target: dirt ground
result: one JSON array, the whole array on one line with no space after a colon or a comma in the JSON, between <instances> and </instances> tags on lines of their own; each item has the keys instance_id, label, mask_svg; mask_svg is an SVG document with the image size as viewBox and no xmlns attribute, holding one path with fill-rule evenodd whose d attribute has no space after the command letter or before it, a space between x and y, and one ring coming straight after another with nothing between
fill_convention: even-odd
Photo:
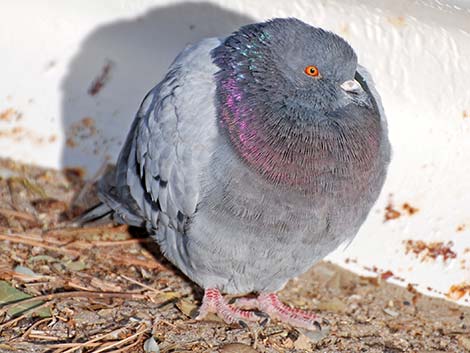
<instances>
[{"instance_id":1,"label":"dirt ground","mask_svg":"<svg viewBox=\"0 0 470 353\"><path fill-rule=\"evenodd\" d=\"M269 322L264 328L255 323L247 328L227 325L217 320L199 322L191 318L200 302L203 293L159 254L158 249L142 230L105 224L81 228L73 227L70 222L83 208L93 203L93 187L83 183L80 170L67 170L62 173L20 165L8 160L0 160L0 352L201 352L388 352L470 352L470 308L461 307L449 302L418 295L411 285L404 289L387 283L387 273L373 277L361 277L326 262L321 263L299 278L291 281L280 294L281 299L294 306L312 310L329 321L329 328L325 323L321 333L301 331L276 322Z\"/></svg>"}]
</instances>

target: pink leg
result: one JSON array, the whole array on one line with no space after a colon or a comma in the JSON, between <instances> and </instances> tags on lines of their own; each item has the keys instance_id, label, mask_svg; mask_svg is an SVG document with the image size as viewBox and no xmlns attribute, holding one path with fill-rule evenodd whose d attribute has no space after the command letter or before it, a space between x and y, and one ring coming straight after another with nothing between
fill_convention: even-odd
<instances>
[{"instance_id":1,"label":"pink leg","mask_svg":"<svg viewBox=\"0 0 470 353\"><path fill-rule=\"evenodd\" d=\"M202 304L199 310L199 316L195 319L201 320L205 318L207 314L212 313L216 314L223 319L226 323L230 324L235 323L240 323L243 325L244 321L257 321L261 319L254 312L243 310L227 303L223 297L218 289L211 288L205 290L205 292Z\"/></svg>"},{"instance_id":2,"label":"pink leg","mask_svg":"<svg viewBox=\"0 0 470 353\"><path fill-rule=\"evenodd\" d=\"M319 317L313 313L299 309L290 307L281 302L275 293L261 293L258 297L258 308L273 318L296 327L301 327L310 330L321 330L321 326L318 321Z\"/></svg>"}]
</instances>

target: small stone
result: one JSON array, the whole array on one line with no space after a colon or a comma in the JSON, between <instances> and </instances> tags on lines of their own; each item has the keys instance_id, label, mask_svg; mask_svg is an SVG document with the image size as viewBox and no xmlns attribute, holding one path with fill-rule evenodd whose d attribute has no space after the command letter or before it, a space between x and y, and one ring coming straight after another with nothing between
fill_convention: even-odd
<instances>
[{"instance_id":1,"label":"small stone","mask_svg":"<svg viewBox=\"0 0 470 353\"><path fill-rule=\"evenodd\" d=\"M388 308L384 308L383 311L387 314L393 317L395 317L399 316L399 313L395 311Z\"/></svg>"},{"instance_id":2,"label":"small stone","mask_svg":"<svg viewBox=\"0 0 470 353\"><path fill-rule=\"evenodd\" d=\"M40 277L42 276L38 274L33 271L27 267L19 265L14 268L14 271L17 273L31 277Z\"/></svg>"},{"instance_id":3,"label":"small stone","mask_svg":"<svg viewBox=\"0 0 470 353\"><path fill-rule=\"evenodd\" d=\"M154 337L149 337L144 343L143 347L145 352L148 353L158 353L160 352L160 348L158 344L155 340Z\"/></svg>"},{"instance_id":4,"label":"small stone","mask_svg":"<svg viewBox=\"0 0 470 353\"><path fill-rule=\"evenodd\" d=\"M320 341L329 335L330 331L330 327L328 326L322 325L322 330L312 331L304 329L298 329L298 331L309 339L311 343L316 343Z\"/></svg>"}]
</instances>

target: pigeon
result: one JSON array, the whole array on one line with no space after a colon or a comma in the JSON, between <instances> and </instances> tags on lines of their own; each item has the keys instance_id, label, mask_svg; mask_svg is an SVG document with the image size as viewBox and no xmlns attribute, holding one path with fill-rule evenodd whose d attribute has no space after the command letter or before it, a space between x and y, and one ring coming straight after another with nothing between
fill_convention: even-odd
<instances>
[{"instance_id":1,"label":"pigeon","mask_svg":"<svg viewBox=\"0 0 470 353\"><path fill-rule=\"evenodd\" d=\"M294 308L280 301L276 294L291 279L305 272L332 251L353 239L379 195L384 183L391 154L384 111L370 74L360 65L352 47L338 35L309 25L295 18L277 18L265 22L246 25L224 38L208 38L187 47L176 57L162 81L146 95L136 115L113 170L101 178L98 184L100 204L83 216L82 220L87 221L107 215L119 223L146 228L167 259L205 291L197 319L202 319L213 312L229 324L272 319L310 330L321 330L320 319L315 313ZM238 296L236 302L229 302L223 294Z\"/></svg>"}]
</instances>

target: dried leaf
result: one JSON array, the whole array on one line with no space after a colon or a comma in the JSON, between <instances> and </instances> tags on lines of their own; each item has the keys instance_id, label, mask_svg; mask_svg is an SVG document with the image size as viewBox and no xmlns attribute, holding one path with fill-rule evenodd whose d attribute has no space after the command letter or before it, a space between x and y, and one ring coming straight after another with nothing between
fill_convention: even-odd
<instances>
[{"instance_id":1,"label":"dried leaf","mask_svg":"<svg viewBox=\"0 0 470 353\"><path fill-rule=\"evenodd\" d=\"M14 347L4 343L0 343L0 350L1 352L8 351L16 351L18 350Z\"/></svg>"},{"instance_id":2,"label":"dried leaf","mask_svg":"<svg viewBox=\"0 0 470 353\"><path fill-rule=\"evenodd\" d=\"M4 281L0 281L0 305L7 304L19 301L23 299L31 298L31 296L11 286L8 282ZM43 304L43 302L39 301L31 302L21 305L15 306L7 312L9 316L16 316L30 309ZM50 309L43 307L34 312L39 316L44 318L51 316Z\"/></svg>"},{"instance_id":3,"label":"dried leaf","mask_svg":"<svg viewBox=\"0 0 470 353\"><path fill-rule=\"evenodd\" d=\"M230 344L223 345L220 349L220 353L256 353L258 352L249 346L241 343L228 343Z\"/></svg>"},{"instance_id":4,"label":"dried leaf","mask_svg":"<svg viewBox=\"0 0 470 353\"><path fill-rule=\"evenodd\" d=\"M42 187L37 184L33 182L29 179L25 177L21 177L17 179L17 180L21 182L27 190L31 192L31 193L39 195L42 198L47 198L48 196L47 194Z\"/></svg>"},{"instance_id":5,"label":"dried leaf","mask_svg":"<svg viewBox=\"0 0 470 353\"><path fill-rule=\"evenodd\" d=\"M172 291L168 291L166 292L162 292L157 295L162 298L163 298L168 301L169 300L171 300L176 299L181 297L181 294L177 292Z\"/></svg>"},{"instance_id":6,"label":"dried leaf","mask_svg":"<svg viewBox=\"0 0 470 353\"><path fill-rule=\"evenodd\" d=\"M179 300L176 304L177 307L182 313L191 318L195 318L197 315L198 311L198 307L194 304L188 301L184 300Z\"/></svg>"},{"instance_id":7,"label":"dried leaf","mask_svg":"<svg viewBox=\"0 0 470 353\"><path fill-rule=\"evenodd\" d=\"M81 271L87 268L89 266L82 261L71 261L73 262L69 262L65 263L66 268L71 271Z\"/></svg>"},{"instance_id":8,"label":"dried leaf","mask_svg":"<svg viewBox=\"0 0 470 353\"><path fill-rule=\"evenodd\" d=\"M37 255L29 258L28 261L29 264L36 262L43 261L47 263L60 261L58 259L48 255L46 255L40 254L42 255Z\"/></svg>"},{"instance_id":9,"label":"dried leaf","mask_svg":"<svg viewBox=\"0 0 470 353\"><path fill-rule=\"evenodd\" d=\"M170 291L168 292L149 292L148 295L151 301L155 303L159 303L170 302L175 300L181 297L181 294L177 292Z\"/></svg>"},{"instance_id":10,"label":"dried leaf","mask_svg":"<svg viewBox=\"0 0 470 353\"><path fill-rule=\"evenodd\" d=\"M319 311L320 310L334 312L344 312L346 309L346 304L339 299L337 298L333 298L325 301L321 301L318 306Z\"/></svg>"},{"instance_id":11,"label":"dried leaf","mask_svg":"<svg viewBox=\"0 0 470 353\"><path fill-rule=\"evenodd\" d=\"M460 345L466 349L468 351L470 351L470 338L468 337L460 336L458 339Z\"/></svg>"}]
</instances>

